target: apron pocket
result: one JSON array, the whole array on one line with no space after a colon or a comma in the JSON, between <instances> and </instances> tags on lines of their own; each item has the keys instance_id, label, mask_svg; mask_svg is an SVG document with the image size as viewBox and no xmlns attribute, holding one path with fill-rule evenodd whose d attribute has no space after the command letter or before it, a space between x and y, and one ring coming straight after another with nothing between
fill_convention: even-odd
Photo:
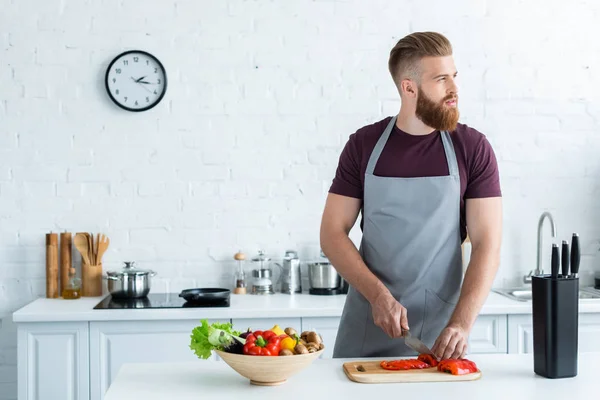
<instances>
[{"instance_id":1,"label":"apron pocket","mask_svg":"<svg viewBox=\"0 0 600 400\"><path fill-rule=\"evenodd\" d=\"M433 291L426 289L425 298L425 309L423 327L421 335L421 339L427 346L431 348L441 332L445 327L449 320L455 307L456 303L449 302L442 299Z\"/></svg>"}]
</instances>

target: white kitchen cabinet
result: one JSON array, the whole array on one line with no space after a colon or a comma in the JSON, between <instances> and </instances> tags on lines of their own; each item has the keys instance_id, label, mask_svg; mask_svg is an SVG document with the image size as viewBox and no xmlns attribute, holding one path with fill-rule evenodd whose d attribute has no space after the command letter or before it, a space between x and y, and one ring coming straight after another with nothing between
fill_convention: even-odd
<instances>
[{"instance_id":1,"label":"white kitchen cabinet","mask_svg":"<svg viewBox=\"0 0 600 400\"><path fill-rule=\"evenodd\" d=\"M496 353L507 353L507 315L480 315L476 320L471 331L469 339L469 348L468 352L473 354Z\"/></svg>"},{"instance_id":2,"label":"white kitchen cabinet","mask_svg":"<svg viewBox=\"0 0 600 400\"><path fill-rule=\"evenodd\" d=\"M332 358L335 341L340 322L340 317L304 317L302 320L302 331L313 330L320 334L325 345L325 349L320 358Z\"/></svg>"},{"instance_id":3,"label":"white kitchen cabinet","mask_svg":"<svg viewBox=\"0 0 600 400\"><path fill-rule=\"evenodd\" d=\"M509 353L533 353L533 339L532 314L526 314L524 315L508 315L508 335ZM600 314L579 313L578 342L578 346L579 352L596 352L600 351L600 340L597 339L600 337Z\"/></svg>"},{"instance_id":4,"label":"white kitchen cabinet","mask_svg":"<svg viewBox=\"0 0 600 400\"><path fill-rule=\"evenodd\" d=\"M252 330L268 330L277 324L281 329L285 329L287 327L291 327L297 330L301 330L301 318L288 318L283 317L279 318L252 318L248 319L242 318L236 318L232 320L233 329L244 332L249 328Z\"/></svg>"},{"instance_id":5,"label":"white kitchen cabinet","mask_svg":"<svg viewBox=\"0 0 600 400\"><path fill-rule=\"evenodd\" d=\"M89 400L89 355L88 322L66 322L64 323L28 323L20 324L18 328L18 399L23 400Z\"/></svg>"},{"instance_id":6,"label":"white kitchen cabinet","mask_svg":"<svg viewBox=\"0 0 600 400\"><path fill-rule=\"evenodd\" d=\"M130 321L90 322L90 400L103 400L104 394L117 374L122 364L126 363L171 362L191 361L198 362L210 362L206 360L200 360L189 347L192 329L200 324L197 320L165 320L161 321ZM222 320L208 320L209 324L216 322L231 322L227 319ZM210 360L216 360L216 356L212 355Z\"/></svg>"}]
</instances>

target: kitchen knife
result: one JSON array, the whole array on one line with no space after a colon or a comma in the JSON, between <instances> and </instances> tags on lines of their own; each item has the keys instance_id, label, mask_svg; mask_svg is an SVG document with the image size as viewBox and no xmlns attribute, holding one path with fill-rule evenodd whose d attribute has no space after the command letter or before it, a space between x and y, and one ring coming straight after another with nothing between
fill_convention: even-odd
<instances>
[{"instance_id":1,"label":"kitchen knife","mask_svg":"<svg viewBox=\"0 0 600 400\"><path fill-rule=\"evenodd\" d=\"M578 273L580 261L580 248L579 237L577 233L573 233L571 245L571 276L575 278L578 276Z\"/></svg>"},{"instance_id":2,"label":"kitchen knife","mask_svg":"<svg viewBox=\"0 0 600 400\"><path fill-rule=\"evenodd\" d=\"M561 277L564 278L568 278L569 272L569 264L570 260L569 253L569 246L567 241L563 240L562 243L561 257L562 259L561 268L562 266Z\"/></svg>"},{"instance_id":3,"label":"kitchen knife","mask_svg":"<svg viewBox=\"0 0 600 400\"><path fill-rule=\"evenodd\" d=\"M429 354L433 356L436 360L437 358L431 350L420 340L418 338L412 337L409 330L403 330L403 335L406 345L415 351L419 354Z\"/></svg>"},{"instance_id":4,"label":"kitchen knife","mask_svg":"<svg viewBox=\"0 0 600 400\"><path fill-rule=\"evenodd\" d=\"M551 270L551 278L553 279L557 279L558 275L560 261L559 260L559 249L558 244L554 243L552 246Z\"/></svg>"}]
</instances>

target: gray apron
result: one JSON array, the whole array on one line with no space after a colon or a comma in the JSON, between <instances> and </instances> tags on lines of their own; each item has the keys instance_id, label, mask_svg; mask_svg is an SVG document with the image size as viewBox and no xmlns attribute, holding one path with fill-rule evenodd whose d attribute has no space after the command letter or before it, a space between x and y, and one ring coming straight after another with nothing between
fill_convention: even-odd
<instances>
[{"instance_id":1,"label":"gray apron","mask_svg":"<svg viewBox=\"0 0 600 400\"><path fill-rule=\"evenodd\" d=\"M390 121L371 154L365 173L363 217L363 235L359 251L367 266L390 291L394 298L407 308L408 323L412 336L416 336L431 348L448 321L457 302L462 280L462 263L460 231L460 180L456 157L450 135L447 131L440 132L449 169L449 176L409 178L379 177L372 173L396 122L396 115ZM412 356L417 354L404 344L404 340L400 338L392 339L379 327L374 324L370 303L354 288L350 287L342 314L333 353L334 358Z\"/></svg>"}]
</instances>

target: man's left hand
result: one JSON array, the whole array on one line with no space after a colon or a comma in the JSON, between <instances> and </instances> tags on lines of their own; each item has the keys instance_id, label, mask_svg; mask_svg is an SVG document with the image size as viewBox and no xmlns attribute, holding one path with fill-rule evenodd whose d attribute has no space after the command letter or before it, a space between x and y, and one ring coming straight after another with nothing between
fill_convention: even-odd
<instances>
[{"instance_id":1,"label":"man's left hand","mask_svg":"<svg viewBox=\"0 0 600 400\"><path fill-rule=\"evenodd\" d=\"M439 360L451 358L458 359L463 358L466 353L468 344L468 332L460 326L453 325L449 325L440 334L431 350Z\"/></svg>"}]
</instances>

